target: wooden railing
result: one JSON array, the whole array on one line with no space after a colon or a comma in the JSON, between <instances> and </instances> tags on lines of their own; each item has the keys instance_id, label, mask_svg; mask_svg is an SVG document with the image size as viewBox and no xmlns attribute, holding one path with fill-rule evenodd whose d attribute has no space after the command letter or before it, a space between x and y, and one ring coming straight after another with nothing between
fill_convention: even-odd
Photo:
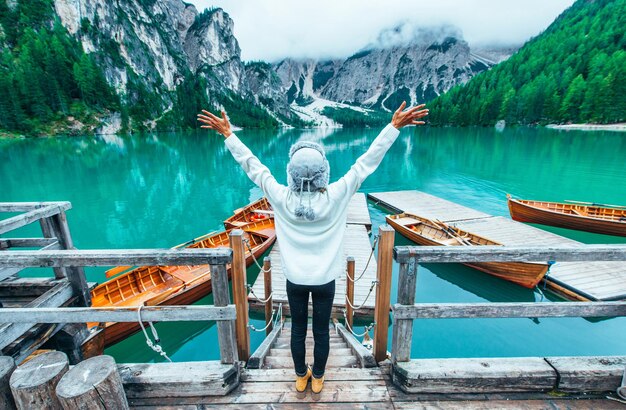
<instances>
[{"instance_id":1,"label":"wooden railing","mask_svg":"<svg viewBox=\"0 0 626 410\"><path fill-rule=\"evenodd\" d=\"M606 302L546 302L524 303L415 303L415 297L419 263L455 263L535 261L546 260L561 262L572 261L626 261L626 245L586 245L578 247L509 247L495 246L465 247L461 246L435 247L402 246L394 248L393 257L399 264L397 303L392 306L394 321L392 340L392 364L410 361L414 319L441 318L510 318L543 317L611 317L626 316L626 301Z\"/></svg>"},{"instance_id":2,"label":"wooden railing","mask_svg":"<svg viewBox=\"0 0 626 410\"><path fill-rule=\"evenodd\" d=\"M226 248L217 249L129 250L51 250L29 251L3 251L0 255L0 268L18 268L39 267L72 268L87 266L146 265L210 265L214 306L164 306L142 307L141 316L143 321L199 321L216 320L221 362L225 364L235 364L239 359L235 333L236 307L230 301L227 269L226 265L231 262L233 250ZM54 308L0 308L0 323L8 323L30 325L37 323L129 322L137 322L138 318L137 308L127 307L91 308L86 307L72 308L68 307Z\"/></svg>"}]
</instances>

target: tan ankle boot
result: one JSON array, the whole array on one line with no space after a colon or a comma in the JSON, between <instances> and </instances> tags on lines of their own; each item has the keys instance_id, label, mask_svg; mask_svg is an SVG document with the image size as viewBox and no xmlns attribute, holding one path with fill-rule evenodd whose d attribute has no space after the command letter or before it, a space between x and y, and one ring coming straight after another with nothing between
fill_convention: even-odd
<instances>
[{"instance_id":1,"label":"tan ankle boot","mask_svg":"<svg viewBox=\"0 0 626 410\"><path fill-rule=\"evenodd\" d=\"M322 391L324 383L324 376L320 377L319 379L313 376L312 378L311 387L313 393L319 393Z\"/></svg>"},{"instance_id":2,"label":"tan ankle boot","mask_svg":"<svg viewBox=\"0 0 626 410\"><path fill-rule=\"evenodd\" d=\"M303 376L297 376L296 379L296 390L299 392L304 392L306 389L308 381L311 377L312 376L312 372L310 368L307 368L307 373Z\"/></svg>"}]
</instances>

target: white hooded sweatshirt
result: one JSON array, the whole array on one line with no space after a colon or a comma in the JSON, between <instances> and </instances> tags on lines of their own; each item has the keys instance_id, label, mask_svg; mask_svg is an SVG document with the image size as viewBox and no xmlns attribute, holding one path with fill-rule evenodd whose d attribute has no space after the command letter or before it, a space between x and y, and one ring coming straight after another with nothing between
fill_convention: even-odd
<instances>
[{"instance_id":1,"label":"white hooded sweatshirt","mask_svg":"<svg viewBox=\"0 0 626 410\"><path fill-rule=\"evenodd\" d=\"M254 183L261 188L274 210L277 241L280 247L281 263L286 278L294 284L307 285L322 285L342 276L346 270L343 249L343 242L346 226L348 204L365 179L376 170L388 150L399 135L399 131L389 123L381 132L368 149L342 178L328 186L325 192L302 193L303 197L301 202L299 195L277 181L271 173L234 134L225 139L225 144L235 159ZM315 220L309 221L295 216L295 210L302 201L308 204L309 199L315 214Z\"/></svg>"}]
</instances>

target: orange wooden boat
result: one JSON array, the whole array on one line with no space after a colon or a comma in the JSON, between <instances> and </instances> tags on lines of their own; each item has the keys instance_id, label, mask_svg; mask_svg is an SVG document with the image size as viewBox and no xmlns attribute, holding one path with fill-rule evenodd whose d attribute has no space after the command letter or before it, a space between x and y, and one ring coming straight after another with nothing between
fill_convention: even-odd
<instances>
[{"instance_id":1,"label":"orange wooden boat","mask_svg":"<svg viewBox=\"0 0 626 410\"><path fill-rule=\"evenodd\" d=\"M273 212L271 206L266 198L262 196L262 198L246 206L235 211L234 215L224 221L225 229L241 228L253 222L261 221L273 217Z\"/></svg>"},{"instance_id":2,"label":"orange wooden boat","mask_svg":"<svg viewBox=\"0 0 626 410\"><path fill-rule=\"evenodd\" d=\"M386 220L397 232L419 245L430 246L465 246L502 245L499 243L491 240L446 224L442 222L429 219L406 213L394 215L387 215ZM482 263L467 263L464 264L489 274L517 284L527 288L534 288L545 275L548 269L548 263L520 262L486 262Z\"/></svg>"},{"instance_id":3,"label":"orange wooden boat","mask_svg":"<svg viewBox=\"0 0 626 410\"><path fill-rule=\"evenodd\" d=\"M206 265L198 266L145 266L127 269L123 272L112 270L117 276L93 289L91 294L93 307L174 305L186 305L191 304L210 293L212 289L210 267ZM253 257L258 258L275 242L274 218L267 218L256 222L251 222L241 227L252 251L246 250L246 266L253 264ZM122 340L141 329L138 323L118 323L110 322L105 324L89 323L90 327L100 326L104 332L104 346L109 346ZM229 230L217 233L209 234L178 246L189 248L206 248L229 247ZM230 266L226 267L230 277Z\"/></svg>"},{"instance_id":4,"label":"orange wooden boat","mask_svg":"<svg viewBox=\"0 0 626 410\"><path fill-rule=\"evenodd\" d=\"M534 223L603 234L619 236L626 236L626 207L616 207L601 206L597 204L584 205L580 203L563 203L515 199L507 195L508 206L512 219L521 222Z\"/></svg>"}]
</instances>

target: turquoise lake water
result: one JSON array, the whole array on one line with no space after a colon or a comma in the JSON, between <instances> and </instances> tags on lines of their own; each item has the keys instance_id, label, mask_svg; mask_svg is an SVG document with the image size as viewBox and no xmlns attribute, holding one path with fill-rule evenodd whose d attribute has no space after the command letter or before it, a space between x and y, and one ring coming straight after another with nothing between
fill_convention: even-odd
<instances>
[{"instance_id":1,"label":"turquoise lake water","mask_svg":"<svg viewBox=\"0 0 626 410\"><path fill-rule=\"evenodd\" d=\"M221 222L236 209L261 196L261 191L252 184L225 149L221 136L201 132L116 137L53 138L25 140L0 140L0 201L39 201L70 200L74 207L67 214L77 248L166 248L221 228ZM508 216L505 193L524 198L561 201L567 199L626 205L626 133L563 131L528 128L507 129L500 133L490 129L472 128L404 129L378 170L362 185L361 192L417 189L488 213ZM568 355L626 355L626 318L601 320L565 319L448 319L415 321L412 357L466 357ZM331 182L341 177L380 131L373 129L332 130L242 131L238 134L283 183L286 179L285 168L289 146L297 140L306 139L323 143L331 165ZM416 302L491 302L541 300L543 295L460 265L426 265L419 268ZM216 328L213 323L157 323L164 348L174 361L218 359ZM139 333L107 350L120 362L146 362L159 361ZM586 243L626 243L626 239L548 227L541 228ZM375 233L384 220L385 210L368 203ZM88 281L103 281L105 268L87 268ZM10 235L37 236L38 226L29 226ZM260 344L264 334L252 333L252 350ZM52 275L44 269L30 269L26 275ZM259 270L251 267L248 272L249 283L253 282ZM397 266L394 266L393 303L396 298ZM410 243L396 234L396 245ZM263 322L256 317L252 324L262 328ZM198 303L213 303L210 295Z\"/></svg>"}]
</instances>

